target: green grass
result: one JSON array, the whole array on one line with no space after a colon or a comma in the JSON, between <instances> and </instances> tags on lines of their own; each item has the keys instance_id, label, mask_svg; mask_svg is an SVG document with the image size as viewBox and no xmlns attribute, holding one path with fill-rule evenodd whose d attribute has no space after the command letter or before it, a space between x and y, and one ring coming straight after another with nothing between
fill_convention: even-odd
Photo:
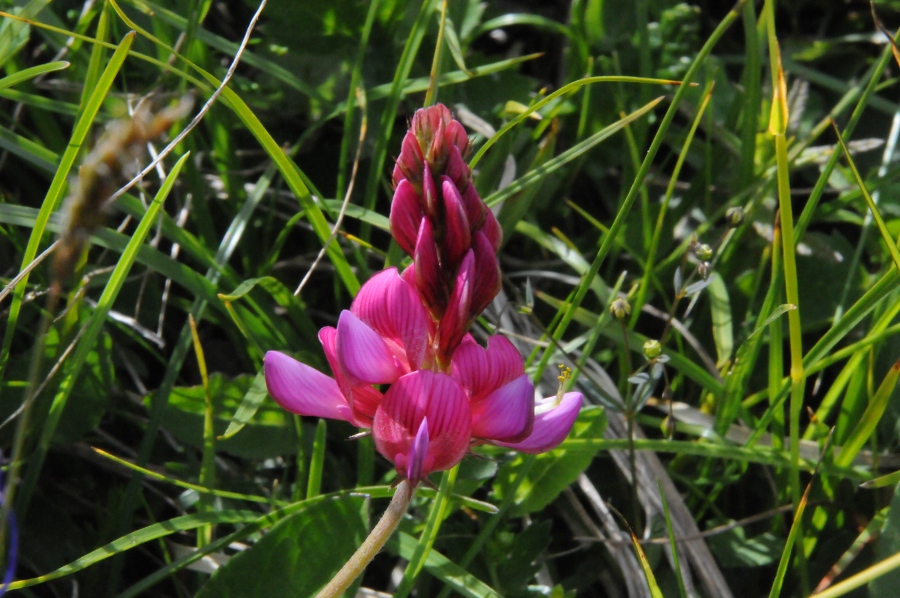
<instances>
[{"instance_id":1,"label":"green grass","mask_svg":"<svg viewBox=\"0 0 900 598\"><path fill-rule=\"evenodd\" d=\"M125 0L78 4L32 0L0 11L0 329L0 443L7 486L3 506L17 515L21 540L14 585L23 596L86 595L312 596L315 583L337 571L383 509L396 475L367 439L347 443L354 428L286 415L266 395L259 373L266 350L281 350L327 372L316 330L333 323L372 272L403 261L388 234L391 169L410 115L431 101L445 102L469 129L475 186L502 222L505 302L480 318L476 336L498 331L516 341L545 397L556 392L556 363L576 368L570 384L591 403L559 450L521 457L490 446L417 493L406 519L360 584L402 596L602 596L612 594L775 596L891 595L900 567L900 499L895 495L900 407L896 390L900 352L900 206L898 192L895 58L865 7L829 0L812 11L802 3L645 0L638 2L498 3L379 0L368 3L269 0L229 83L190 135L82 235L87 244L70 255L71 281L55 287L56 238L74 225L60 207L76 187L79 167L109 125L147 101L158 111L192 93L196 112L225 79L256 4ZM119 148L123 173L100 179L106 196L115 192L188 124L189 116L156 137ZM619 321L608 310L616 296L631 302L631 315ZM645 340L663 341L662 358L649 361L641 351ZM874 8L888 26L900 16L890 1ZM209 555L224 563L213 575L198 565ZM742 207L744 222L730 227L724 214ZM698 242L712 247L708 266L696 255ZM295 290L321 252L324 256L297 296ZM651 392L637 387L655 370ZM676 572L660 547L676 553Z\"/></svg>"}]
</instances>

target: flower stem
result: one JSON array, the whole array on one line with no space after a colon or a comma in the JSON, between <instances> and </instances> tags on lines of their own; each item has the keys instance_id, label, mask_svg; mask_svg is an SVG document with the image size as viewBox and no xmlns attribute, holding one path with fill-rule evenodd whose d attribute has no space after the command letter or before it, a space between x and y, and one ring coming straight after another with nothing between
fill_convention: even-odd
<instances>
[{"instance_id":1,"label":"flower stem","mask_svg":"<svg viewBox=\"0 0 900 598\"><path fill-rule=\"evenodd\" d=\"M398 486L390 504L381 519L371 532L368 537L331 581L317 594L317 598L333 598L342 595L346 590L364 570L390 537L406 512L414 491L408 481L404 480Z\"/></svg>"}]
</instances>

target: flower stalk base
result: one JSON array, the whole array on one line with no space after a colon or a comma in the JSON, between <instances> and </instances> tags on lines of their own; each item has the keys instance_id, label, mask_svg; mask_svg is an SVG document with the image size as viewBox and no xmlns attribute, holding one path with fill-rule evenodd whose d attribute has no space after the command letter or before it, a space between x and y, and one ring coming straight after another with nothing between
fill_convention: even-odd
<instances>
[{"instance_id":1,"label":"flower stalk base","mask_svg":"<svg viewBox=\"0 0 900 598\"><path fill-rule=\"evenodd\" d=\"M330 582L317 594L317 598L335 598L342 595L383 547L391 536L406 512L414 491L414 487L408 480L404 480L397 487L390 504L380 520L363 543Z\"/></svg>"}]
</instances>

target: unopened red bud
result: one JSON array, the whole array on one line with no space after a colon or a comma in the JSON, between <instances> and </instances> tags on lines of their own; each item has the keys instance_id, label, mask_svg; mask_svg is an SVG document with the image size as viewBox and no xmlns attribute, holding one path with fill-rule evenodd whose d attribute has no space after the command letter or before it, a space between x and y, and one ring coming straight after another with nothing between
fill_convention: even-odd
<instances>
[{"instance_id":1,"label":"unopened red bud","mask_svg":"<svg viewBox=\"0 0 900 598\"><path fill-rule=\"evenodd\" d=\"M501 287L501 273L495 252L490 242L482 232L478 232L473 237L472 243L475 263L474 272L474 279L471 307L473 319L485 309L499 292Z\"/></svg>"},{"instance_id":2,"label":"unopened red bud","mask_svg":"<svg viewBox=\"0 0 900 598\"><path fill-rule=\"evenodd\" d=\"M490 242L495 252L499 250L502 241L503 233L502 229L496 218L490 210L486 208L485 215L485 219L481 231Z\"/></svg>"},{"instance_id":3,"label":"unopened red bud","mask_svg":"<svg viewBox=\"0 0 900 598\"><path fill-rule=\"evenodd\" d=\"M434 317L439 317L443 314L447 301L446 290L442 278L440 265L432 227L428 218L424 218L421 222L414 255L416 282L416 286L424 303Z\"/></svg>"},{"instance_id":4,"label":"unopened red bud","mask_svg":"<svg viewBox=\"0 0 900 598\"><path fill-rule=\"evenodd\" d=\"M420 225L424 216L421 205L421 201L412 184L408 180L402 179L395 190L390 213L390 221L391 233L398 244L408 255L414 255Z\"/></svg>"},{"instance_id":5,"label":"unopened red bud","mask_svg":"<svg viewBox=\"0 0 900 598\"><path fill-rule=\"evenodd\" d=\"M441 188L445 215L444 222L445 227L442 242L442 255L447 259L443 265L446 270L454 271L470 247L472 242L469 225L459 192L449 177L443 176Z\"/></svg>"}]
</instances>

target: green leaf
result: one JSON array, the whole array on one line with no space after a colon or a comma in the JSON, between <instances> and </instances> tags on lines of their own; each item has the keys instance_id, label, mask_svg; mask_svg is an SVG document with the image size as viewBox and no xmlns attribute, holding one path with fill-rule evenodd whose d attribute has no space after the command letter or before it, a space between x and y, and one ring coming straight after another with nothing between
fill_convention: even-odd
<instances>
[{"instance_id":1,"label":"green leaf","mask_svg":"<svg viewBox=\"0 0 900 598\"><path fill-rule=\"evenodd\" d=\"M771 564L779 558L784 548L784 539L777 537L770 532L766 532L758 536L748 538L745 529L740 526L722 533L709 536L708 541L710 548L716 556L718 562L724 567L744 568L751 567L759 567Z\"/></svg>"},{"instance_id":2,"label":"green leaf","mask_svg":"<svg viewBox=\"0 0 900 598\"><path fill-rule=\"evenodd\" d=\"M297 449L296 435L290 415L272 402L263 402L244 424L241 433L222 439L217 445L218 450L237 456L258 459L294 454ZM203 386L175 387L170 396L169 407L163 417L163 424L178 440L199 448L203 447L203 428L205 409L205 397ZM229 379L219 372L210 375L209 384L215 415L214 428L217 435L223 435L228 427L237 417L237 413L244 404L244 399L252 390L256 377L245 375ZM149 406L152 394L145 397L145 403Z\"/></svg>"},{"instance_id":3,"label":"green leaf","mask_svg":"<svg viewBox=\"0 0 900 598\"><path fill-rule=\"evenodd\" d=\"M263 401L267 395L267 389L265 381L265 375L262 370L255 378L251 386L246 393L232 420L229 424L224 434L217 439L224 440L233 436L252 420Z\"/></svg>"},{"instance_id":4,"label":"green leaf","mask_svg":"<svg viewBox=\"0 0 900 598\"><path fill-rule=\"evenodd\" d=\"M732 356L734 346L732 316L729 294L723 279L719 275L711 277L708 287L708 292L712 315L713 335L718 356L717 367L721 368Z\"/></svg>"},{"instance_id":5,"label":"green leaf","mask_svg":"<svg viewBox=\"0 0 900 598\"><path fill-rule=\"evenodd\" d=\"M278 523L254 545L232 557L225 565L219 568L197 594L196 598L292 598L312 596L333 577L364 540L368 531L368 504L366 499L355 495L337 500L324 501ZM355 590L351 589L347 595L355 595Z\"/></svg>"},{"instance_id":6,"label":"green leaf","mask_svg":"<svg viewBox=\"0 0 900 598\"><path fill-rule=\"evenodd\" d=\"M550 503L589 466L597 451L584 451L554 450L537 456L526 478L518 488L512 512L513 516L522 516L542 509ZM582 409L570 435L574 439L598 439L602 437L607 421L605 411L599 407L588 407ZM513 460L502 465L494 483L495 492L502 498L508 492L527 456L519 455Z\"/></svg>"}]
</instances>

